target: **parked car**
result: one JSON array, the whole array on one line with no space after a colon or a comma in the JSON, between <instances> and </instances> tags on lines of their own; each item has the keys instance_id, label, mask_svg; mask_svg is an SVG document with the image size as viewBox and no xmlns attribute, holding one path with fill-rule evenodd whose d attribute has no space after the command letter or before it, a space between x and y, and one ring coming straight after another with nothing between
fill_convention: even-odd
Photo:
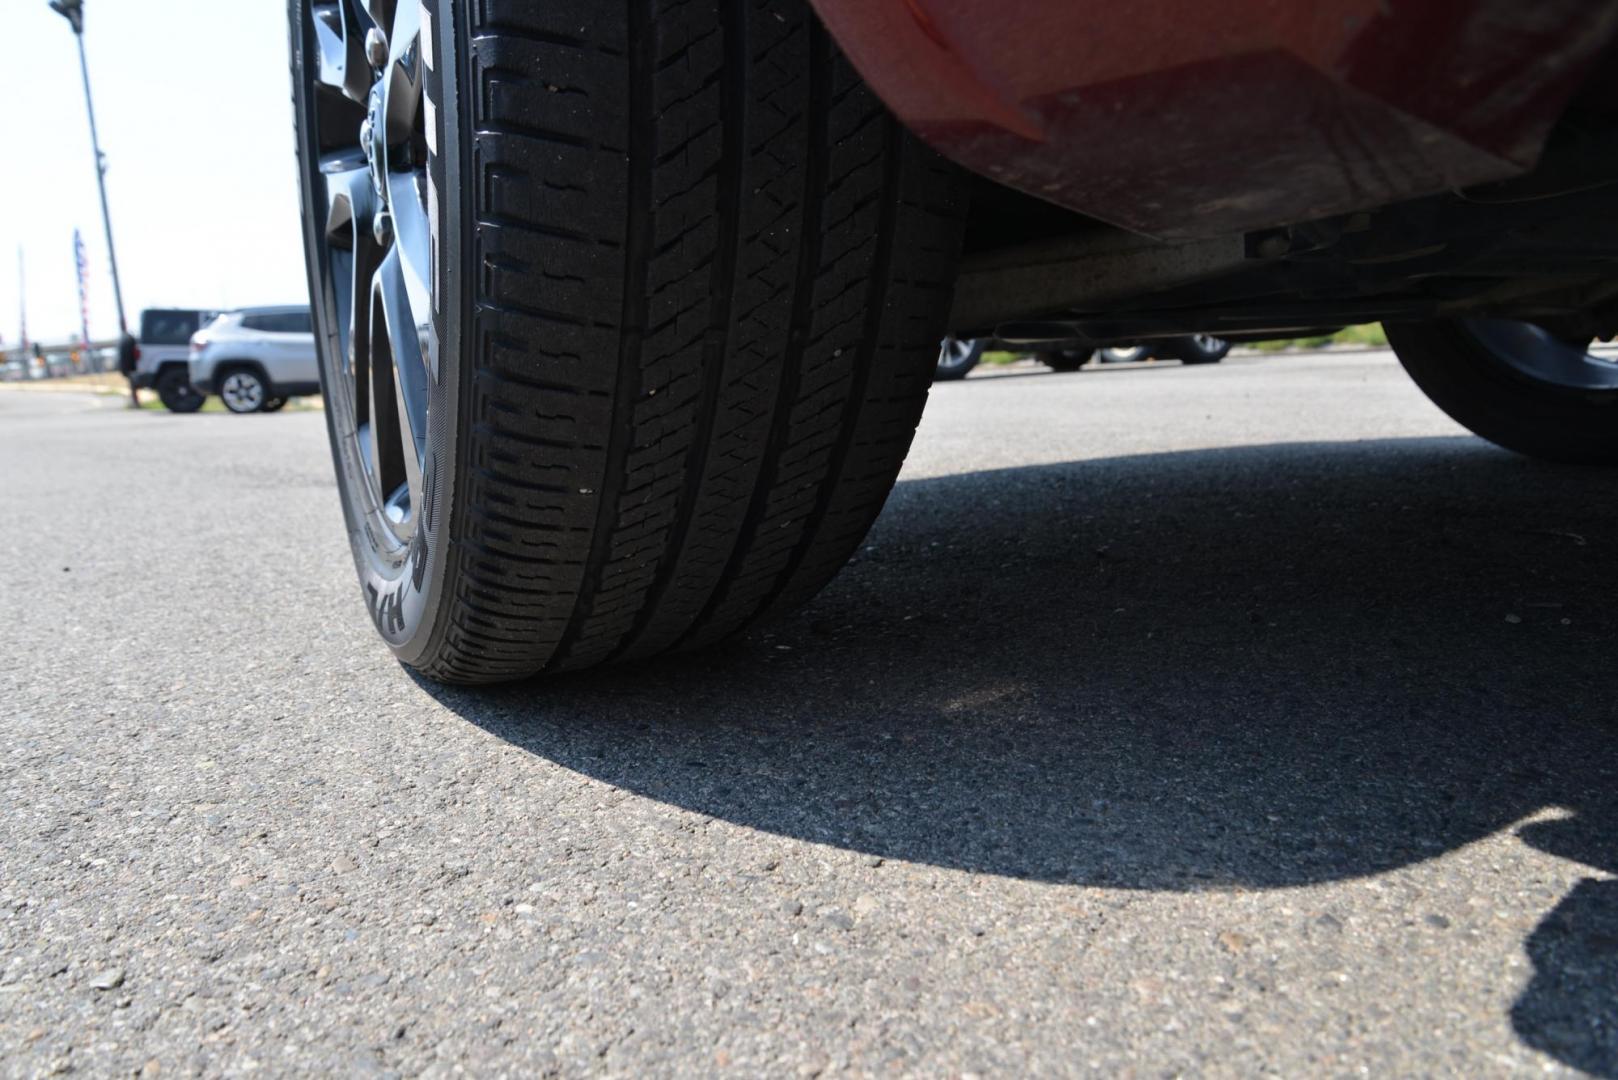
<instances>
[{"instance_id":1,"label":"parked car","mask_svg":"<svg viewBox=\"0 0 1618 1080\"><path fill-rule=\"evenodd\" d=\"M289 398L319 393L319 372L309 310L306 306L251 307L222 313L190 340L189 380L200 394L217 393L226 408L235 413L274 412L283 407Z\"/></svg>"},{"instance_id":2,"label":"parked car","mask_svg":"<svg viewBox=\"0 0 1618 1080\"><path fill-rule=\"evenodd\" d=\"M748 5L426 0L400 4L292 1L292 68L306 253L337 479L358 578L377 629L403 662L436 679L480 683L590 667L710 643L814 594L855 551L903 463L947 334L1037 349L1211 333L1230 341L1301 336L1379 319L1416 383L1456 419L1505 446L1553 460L1618 463L1618 365L1589 354L1591 339L1617 334L1618 0L1320 0L1307 4L1204 0L1109 5L1096 0L784 0Z\"/></svg>"},{"instance_id":3,"label":"parked car","mask_svg":"<svg viewBox=\"0 0 1618 1080\"><path fill-rule=\"evenodd\" d=\"M1143 344L1118 344L1099 348L1079 347L1048 347L1034 351L1034 357L1054 371L1076 371L1093 358L1105 363L1136 362L1154 358L1174 358L1188 364L1218 363L1232 348L1229 342L1207 335L1189 335ZM942 341L934 381L950 381L965 378L977 365L990 342L983 338L969 339L947 337Z\"/></svg>"},{"instance_id":4,"label":"parked car","mask_svg":"<svg viewBox=\"0 0 1618 1080\"><path fill-rule=\"evenodd\" d=\"M1176 359L1184 364L1216 364L1230 354L1230 342L1210 334L1189 334L1182 337L1166 337L1154 342L1124 343L1120 345L1105 345L1094 353L1102 364L1132 364L1151 359ZM1057 371L1074 371L1069 353L1046 351L1039 358Z\"/></svg>"},{"instance_id":5,"label":"parked car","mask_svg":"<svg viewBox=\"0 0 1618 1080\"><path fill-rule=\"evenodd\" d=\"M188 347L193 335L214 316L214 312L203 309L168 308L152 308L141 311L139 319L139 332L136 339L136 366L129 379L136 389L154 388L162 404L172 412L191 413L201 408L206 398L191 385L188 370Z\"/></svg>"}]
</instances>

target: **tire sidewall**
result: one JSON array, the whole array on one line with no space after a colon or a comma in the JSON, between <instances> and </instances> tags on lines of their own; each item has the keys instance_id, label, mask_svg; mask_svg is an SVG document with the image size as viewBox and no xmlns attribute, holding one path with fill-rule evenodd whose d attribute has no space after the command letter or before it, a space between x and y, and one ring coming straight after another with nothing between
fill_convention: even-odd
<instances>
[{"instance_id":1,"label":"tire sidewall","mask_svg":"<svg viewBox=\"0 0 1618 1080\"><path fill-rule=\"evenodd\" d=\"M1507 449L1533 457L1562 462L1611 465L1618 462L1618 391L1580 391L1540 382L1510 368L1458 323L1385 323L1389 341L1401 365L1433 404L1470 432Z\"/></svg>"},{"instance_id":2,"label":"tire sidewall","mask_svg":"<svg viewBox=\"0 0 1618 1080\"><path fill-rule=\"evenodd\" d=\"M1074 349L1055 349L1041 351L1035 354L1038 360L1054 372L1063 373L1073 373L1079 371L1095 357L1094 350Z\"/></svg>"},{"instance_id":3,"label":"tire sidewall","mask_svg":"<svg viewBox=\"0 0 1618 1080\"><path fill-rule=\"evenodd\" d=\"M1182 363L1187 365L1212 364L1222 361L1231 350L1231 343L1221 340L1220 345L1212 349L1206 348L1193 337L1188 337L1175 344L1175 352Z\"/></svg>"},{"instance_id":4,"label":"tire sidewall","mask_svg":"<svg viewBox=\"0 0 1618 1080\"><path fill-rule=\"evenodd\" d=\"M329 270L324 264L322 237L326 193L307 123L314 57L308 0L288 0L301 204L308 278L328 433L350 547L367 607L379 633L403 663L416 663L444 630L438 618L449 560L450 512L454 504L464 382L474 368L464 357L463 342L470 318L470 298L456 269L466 264L465 160L468 150L460 103L464 50L454 46L465 32L456 26L451 0L428 0L423 6L422 40L433 64L423 63L424 93L432 100L437 132L430 141L428 214L433 233L431 268L435 298L430 337L437 360L430 389L427 449L422 466L423 497L411 541L400 548L380 528L356 446L338 415L348 396L337 385L342 358L339 328L330 324L335 309Z\"/></svg>"}]
</instances>

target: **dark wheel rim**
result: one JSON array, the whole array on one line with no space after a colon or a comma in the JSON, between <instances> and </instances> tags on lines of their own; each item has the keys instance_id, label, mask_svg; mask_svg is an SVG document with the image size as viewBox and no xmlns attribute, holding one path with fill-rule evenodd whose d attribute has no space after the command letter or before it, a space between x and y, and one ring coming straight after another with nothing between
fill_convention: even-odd
<instances>
[{"instance_id":1,"label":"dark wheel rim","mask_svg":"<svg viewBox=\"0 0 1618 1080\"><path fill-rule=\"evenodd\" d=\"M201 395L187 382L177 378L164 379L158 389L160 399L164 405L172 410L182 409L201 402Z\"/></svg>"},{"instance_id":2,"label":"dark wheel rim","mask_svg":"<svg viewBox=\"0 0 1618 1080\"><path fill-rule=\"evenodd\" d=\"M939 368L946 371L957 370L967 365L971 360L974 344L972 339L944 338L940 351Z\"/></svg>"},{"instance_id":3,"label":"dark wheel rim","mask_svg":"<svg viewBox=\"0 0 1618 1080\"><path fill-rule=\"evenodd\" d=\"M328 288L316 290L325 326L337 331L322 360L335 437L348 443L364 477L360 500L382 546L400 548L411 542L422 505L431 385L437 370L436 339L431 332L433 239L431 229L427 131L432 128L423 105L422 5L410 0L337 0L311 4L315 56L313 104L303 119L314 126L309 141L319 154L318 171L325 202L306 208L317 216L316 245Z\"/></svg>"},{"instance_id":4,"label":"dark wheel rim","mask_svg":"<svg viewBox=\"0 0 1618 1080\"><path fill-rule=\"evenodd\" d=\"M1535 324L1516 320L1470 319L1462 323L1467 331L1493 359L1514 372L1535 382L1571 391L1596 392L1618 390L1618 362L1591 354L1588 343L1566 340Z\"/></svg>"}]
</instances>

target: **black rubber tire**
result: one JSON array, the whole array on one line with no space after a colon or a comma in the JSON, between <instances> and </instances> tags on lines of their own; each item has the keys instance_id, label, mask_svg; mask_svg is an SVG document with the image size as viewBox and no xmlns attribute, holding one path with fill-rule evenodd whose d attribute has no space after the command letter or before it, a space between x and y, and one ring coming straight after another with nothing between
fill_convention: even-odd
<instances>
[{"instance_id":1,"label":"black rubber tire","mask_svg":"<svg viewBox=\"0 0 1618 1080\"><path fill-rule=\"evenodd\" d=\"M267 413L279 412L287 403L289 399L281 397L274 397L266 400L259 411Z\"/></svg>"},{"instance_id":2,"label":"black rubber tire","mask_svg":"<svg viewBox=\"0 0 1618 1080\"><path fill-rule=\"evenodd\" d=\"M1158 354L1179 359L1183 364L1190 365L1218 363L1226 357L1232 348L1231 343L1222 339L1214 339L1219 343L1211 347L1207 347L1195 337L1188 336L1169 340L1158 347Z\"/></svg>"},{"instance_id":3,"label":"black rubber tire","mask_svg":"<svg viewBox=\"0 0 1618 1080\"><path fill-rule=\"evenodd\" d=\"M170 368L161 372L155 380L154 387L162 404L171 412L183 414L194 413L201 409L207 398L194 388L185 372L176 368Z\"/></svg>"},{"instance_id":4,"label":"black rubber tire","mask_svg":"<svg viewBox=\"0 0 1618 1080\"><path fill-rule=\"evenodd\" d=\"M1035 358L1052 370L1058 372L1076 372L1094 357L1094 349L1064 349L1062 350L1046 350L1034 353Z\"/></svg>"},{"instance_id":5,"label":"black rubber tire","mask_svg":"<svg viewBox=\"0 0 1618 1080\"><path fill-rule=\"evenodd\" d=\"M963 379L979 364L986 349L987 342L983 339L971 339L967 351L954 363L945 363L946 354L941 346L939 362L934 372L934 381L954 381Z\"/></svg>"},{"instance_id":6,"label":"black rubber tire","mask_svg":"<svg viewBox=\"0 0 1618 1080\"><path fill-rule=\"evenodd\" d=\"M1498 361L1461 323L1436 321L1424 323L1387 323L1384 327L1389 342L1405 370L1434 404L1472 433L1518 453L1557 462L1596 465L1618 465L1618 391L1583 391L1564 388L1530 378Z\"/></svg>"},{"instance_id":7,"label":"black rubber tire","mask_svg":"<svg viewBox=\"0 0 1618 1080\"><path fill-rule=\"evenodd\" d=\"M336 448L352 548L375 623L401 660L432 678L465 684L503 681L705 645L817 592L847 560L879 512L911 443L944 335L966 205L964 175L906 133L867 90L801 0L662 3L595 0L430 0L437 66L425 81L440 126L428 168L437 185L441 301L445 310L424 465L425 506L408 551L393 556L374 547ZM299 130L306 206L323 206L309 138ZM294 91L307 84L311 36L294 22ZM317 340L332 333L317 302ZM313 243L314 215L305 213L305 243Z\"/></svg>"}]
</instances>

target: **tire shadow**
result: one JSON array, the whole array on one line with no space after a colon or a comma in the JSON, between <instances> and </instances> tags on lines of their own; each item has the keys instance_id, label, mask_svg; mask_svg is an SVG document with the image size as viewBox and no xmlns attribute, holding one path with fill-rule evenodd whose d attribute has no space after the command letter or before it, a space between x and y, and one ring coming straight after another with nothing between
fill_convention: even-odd
<instances>
[{"instance_id":1,"label":"tire shadow","mask_svg":"<svg viewBox=\"0 0 1618 1080\"><path fill-rule=\"evenodd\" d=\"M894 858L1011 877L1154 890L1281 887L1370 875L1441 855L1553 806L1567 817L1522 828L1526 842L1613 873L1618 822L1618 605L1618 505L1612 473L1537 465L1465 437L1276 445L1144 455L902 481L859 556L813 604L716 651L539 684L479 692L421 685L456 713L523 749L635 793L765 831ZM1520 1038L1572 1066L1618 1077L1618 883L1591 879L1568 896L1526 943L1537 972L1512 1014Z\"/></svg>"}]
</instances>

